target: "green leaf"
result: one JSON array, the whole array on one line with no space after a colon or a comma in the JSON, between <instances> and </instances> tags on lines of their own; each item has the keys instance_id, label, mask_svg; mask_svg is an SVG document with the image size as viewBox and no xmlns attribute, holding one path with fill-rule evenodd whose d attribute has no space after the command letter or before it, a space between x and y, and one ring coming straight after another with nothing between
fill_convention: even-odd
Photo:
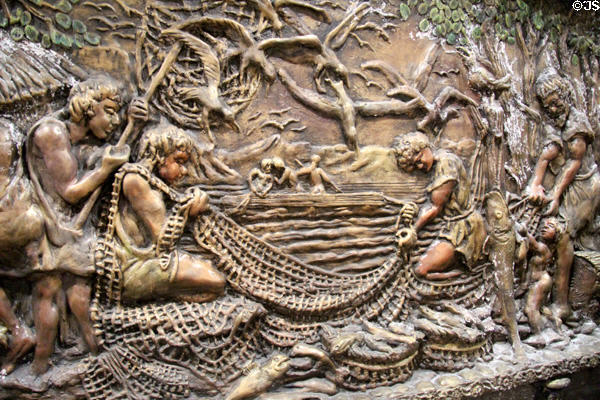
<instances>
[{"instance_id":1,"label":"green leaf","mask_svg":"<svg viewBox=\"0 0 600 400\"><path fill-rule=\"evenodd\" d=\"M517 42L516 41L515 37L511 36L508 36L508 38L506 40L507 43L511 45L513 45Z\"/></svg>"},{"instance_id":2,"label":"green leaf","mask_svg":"<svg viewBox=\"0 0 600 400\"><path fill-rule=\"evenodd\" d=\"M82 21L77 19L73 19L72 24L72 25L74 32L82 34L86 32L87 31L87 27L86 26Z\"/></svg>"},{"instance_id":3,"label":"green leaf","mask_svg":"<svg viewBox=\"0 0 600 400\"><path fill-rule=\"evenodd\" d=\"M53 29L50 32L50 38L53 44L58 45L59 45L61 40L62 34L59 32Z\"/></svg>"},{"instance_id":4,"label":"green leaf","mask_svg":"<svg viewBox=\"0 0 600 400\"><path fill-rule=\"evenodd\" d=\"M72 6L70 2L66 0L60 0L55 6L57 9L64 13L69 13L71 10L72 12Z\"/></svg>"},{"instance_id":5,"label":"green leaf","mask_svg":"<svg viewBox=\"0 0 600 400\"><path fill-rule=\"evenodd\" d=\"M411 11L407 4L403 3L402 3L399 8L400 15L403 21L405 21L409 18Z\"/></svg>"},{"instance_id":6,"label":"green leaf","mask_svg":"<svg viewBox=\"0 0 600 400\"><path fill-rule=\"evenodd\" d=\"M514 21L513 17L511 13L507 13L506 15L505 13L505 21L506 27L510 29L514 25Z\"/></svg>"},{"instance_id":7,"label":"green leaf","mask_svg":"<svg viewBox=\"0 0 600 400\"><path fill-rule=\"evenodd\" d=\"M4 27L8 26L8 20L2 13L0 16L0 28L6 28Z\"/></svg>"},{"instance_id":8,"label":"green leaf","mask_svg":"<svg viewBox=\"0 0 600 400\"><path fill-rule=\"evenodd\" d=\"M453 45L455 45L457 41L456 33L452 32L450 33L449 33L446 39L448 44Z\"/></svg>"},{"instance_id":9,"label":"green leaf","mask_svg":"<svg viewBox=\"0 0 600 400\"><path fill-rule=\"evenodd\" d=\"M15 13L10 15L9 17L9 21L10 25L13 25L19 23L22 13L22 9L18 7L15 9Z\"/></svg>"},{"instance_id":10,"label":"green leaf","mask_svg":"<svg viewBox=\"0 0 600 400\"><path fill-rule=\"evenodd\" d=\"M411 8L416 6L419 2L418 0L409 0L408 4L409 8L410 6Z\"/></svg>"},{"instance_id":11,"label":"green leaf","mask_svg":"<svg viewBox=\"0 0 600 400\"><path fill-rule=\"evenodd\" d=\"M476 20L479 24L483 24L486 19L486 14L484 12L480 11L478 11L476 15Z\"/></svg>"},{"instance_id":12,"label":"green leaf","mask_svg":"<svg viewBox=\"0 0 600 400\"><path fill-rule=\"evenodd\" d=\"M73 40L73 42L76 47L81 49L82 48L85 46L85 41L82 35L78 34L75 34Z\"/></svg>"},{"instance_id":13,"label":"green leaf","mask_svg":"<svg viewBox=\"0 0 600 400\"><path fill-rule=\"evenodd\" d=\"M25 35L29 41L37 42L39 37L39 33L37 29L33 26L31 25L27 25L24 29Z\"/></svg>"},{"instance_id":14,"label":"green leaf","mask_svg":"<svg viewBox=\"0 0 600 400\"><path fill-rule=\"evenodd\" d=\"M478 26L474 28L471 35L472 35L473 39L478 40L481 38L482 34L481 28Z\"/></svg>"},{"instance_id":15,"label":"green leaf","mask_svg":"<svg viewBox=\"0 0 600 400\"><path fill-rule=\"evenodd\" d=\"M426 19L422 19L419 24L419 28L422 32L426 32L429 29L430 25L428 20Z\"/></svg>"},{"instance_id":16,"label":"green leaf","mask_svg":"<svg viewBox=\"0 0 600 400\"><path fill-rule=\"evenodd\" d=\"M542 13L538 11L539 12L534 13L532 20L533 23L535 28L539 31L541 31L542 30L544 26L544 22L543 18Z\"/></svg>"},{"instance_id":17,"label":"green leaf","mask_svg":"<svg viewBox=\"0 0 600 400\"><path fill-rule=\"evenodd\" d=\"M450 8L446 6L444 9L444 14L447 19L450 19L452 16L452 10L450 10Z\"/></svg>"},{"instance_id":18,"label":"green leaf","mask_svg":"<svg viewBox=\"0 0 600 400\"><path fill-rule=\"evenodd\" d=\"M94 46L99 44L100 42L100 37L98 34L91 32L87 32L84 34L84 38L89 44L94 45Z\"/></svg>"},{"instance_id":19,"label":"green leaf","mask_svg":"<svg viewBox=\"0 0 600 400\"><path fill-rule=\"evenodd\" d=\"M428 5L424 3L422 3L418 6L417 11L420 15L425 15L428 11ZM435 7L433 7L431 11L436 10L436 14L438 9Z\"/></svg>"},{"instance_id":20,"label":"green leaf","mask_svg":"<svg viewBox=\"0 0 600 400\"><path fill-rule=\"evenodd\" d=\"M438 8L433 6L429 12L429 17L433 20L437 18L439 14L440 13ZM420 14L420 11L419 12Z\"/></svg>"},{"instance_id":21,"label":"green leaf","mask_svg":"<svg viewBox=\"0 0 600 400\"><path fill-rule=\"evenodd\" d=\"M577 54L573 54L573 57L572 55L571 61L572 65L577 66L579 65L579 58Z\"/></svg>"},{"instance_id":22,"label":"green leaf","mask_svg":"<svg viewBox=\"0 0 600 400\"><path fill-rule=\"evenodd\" d=\"M435 34L440 37L445 37L446 35L446 29L444 24L439 24L441 25L437 25L435 29Z\"/></svg>"},{"instance_id":23,"label":"green leaf","mask_svg":"<svg viewBox=\"0 0 600 400\"><path fill-rule=\"evenodd\" d=\"M458 0L451 0L449 3L449 8L453 10L457 9L459 5L459 4Z\"/></svg>"},{"instance_id":24,"label":"green leaf","mask_svg":"<svg viewBox=\"0 0 600 400\"><path fill-rule=\"evenodd\" d=\"M24 32L22 28L20 27L15 27L10 31L10 35L13 40L18 41L22 40L24 37Z\"/></svg>"},{"instance_id":25,"label":"green leaf","mask_svg":"<svg viewBox=\"0 0 600 400\"><path fill-rule=\"evenodd\" d=\"M73 43L73 39L71 36L64 34L63 34L60 40L60 45L63 47L68 49L72 47Z\"/></svg>"},{"instance_id":26,"label":"green leaf","mask_svg":"<svg viewBox=\"0 0 600 400\"><path fill-rule=\"evenodd\" d=\"M500 34L503 30L504 32L504 28L500 23L496 23L495 25L495 29L496 33Z\"/></svg>"},{"instance_id":27,"label":"green leaf","mask_svg":"<svg viewBox=\"0 0 600 400\"><path fill-rule=\"evenodd\" d=\"M464 46L466 46L468 43L467 39L465 37L461 37L459 40L459 43Z\"/></svg>"},{"instance_id":28,"label":"green leaf","mask_svg":"<svg viewBox=\"0 0 600 400\"><path fill-rule=\"evenodd\" d=\"M48 34L44 34L42 37L41 43L44 48L50 48L52 44L52 42L50 37Z\"/></svg>"},{"instance_id":29,"label":"green leaf","mask_svg":"<svg viewBox=\"0 0 600 400\"><path fill-rule=\"evenodd\" d=\"M67 15L62 13L57 13L55 16L56 21L58 25L62 27L63 29L68 30L71 26L71 20L70 16Z\"/></svg>"},{"instance_id":30,"label":"green leaf","mask_svg":"<svg viewBox=\"0 0 600 400\"><path fill-rule=\"evenodd\" d=\"M30 25L32 18L31 14L27 11L26 11L24 12L23 12L20 18L20 22L22 26Z\"/></svg>"},{"instance_id":31,"label":"green leaf","mask_svg":"<svg viewBox=\"0 0 600 400\"><path fill-rule=\"evenodd\" d=\"M490 17L492 18L496 16L497 14L497 12L495 8L487 8L486 10L486 14Z\"/></svg>"},{"instance_id":32,"label":"green leaf","mask_svg":"<svg viewBox=\"0 0 600 400\"><path fill-rule=\"evenodd\" d=\"M557 29L553 28L550 32L550 39L553 43L557 43L558 41L559 35Z\"/></svg>"},{"instance_id":33,"label":"green leaf","mask_svg":"<svg viewBox=\"0 0 600 400\"><path fill-rule=\"evenodd\" d=\"M462 28L462 24L458 23L453 23L451 27L451 29L454 33L458 33L460 32Z\"/></svg>"},{"instance_id":34,"label":"green leaf","mask_svg":"<svg viewBox=\"0 0 600 400\"><path fill-rule=\"evenodd\" d=\"M461 19L460 12L459 14L458 10L454 10L452 13L451 17L454 22L459 22Z\"/></svg>"}]
</instances>

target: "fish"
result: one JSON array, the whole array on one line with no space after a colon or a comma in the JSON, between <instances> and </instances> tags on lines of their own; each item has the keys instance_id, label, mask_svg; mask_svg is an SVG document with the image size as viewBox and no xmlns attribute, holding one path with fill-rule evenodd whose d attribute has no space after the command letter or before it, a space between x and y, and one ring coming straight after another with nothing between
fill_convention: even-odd
<instances>
[{"instance_id":1,"label":"fish","mask_svg":"<svg viewBox=\"0 0 600 400\"><path fill-rule=\"evenodd\" d=\"M277 354L272 357L264 364L251 370L246 376L241 379L239 383L231 393L226 398L226 400L241 400L251 398L261 394L268 390L273 384L276 381L284 376L290 368L289 357L281 354Z\"/></svg>"},{"instance_id":2,"label":"fish","mask_svg":"<svg viewBox=\"0 0 600 400\"><path fill-rule=\"evenodd\" d=\"M520 340L516 318L516 306L514 300L514 265L516 249L516 235L506 202L502 194L497 189L486 194L484 200L488 237L485 244L488 250L490 259L494 266L496 283L498 288L498 295L502 308L503 319L509 334L515 355L520 359L525 359L524 351Z\"/></svg>"}]
</instances>

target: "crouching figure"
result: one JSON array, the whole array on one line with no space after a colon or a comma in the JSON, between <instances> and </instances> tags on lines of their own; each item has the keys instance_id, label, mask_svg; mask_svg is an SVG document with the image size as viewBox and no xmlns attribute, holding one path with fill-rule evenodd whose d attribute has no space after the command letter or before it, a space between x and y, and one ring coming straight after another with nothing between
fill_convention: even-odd
<instances>
[{"instance_id":1,"label":"crouching figure","mask_svg":"<svg viewBox=\"0 0 600 400\"><path fill-rule=\"evenodd\" d=\"M113 188L113 204L118 204L118 208L112 218L115 238L115 254L122 271L123 290L122 295L125 302L147 301L162 298L196 301L210 301L223 294L225 279L212 265L210 261L180 249L178 244L188 220L208 209L208 195L196 187L190 187L182 193L173 189L187 174L190 159L197 155L193 139L183 131L171 125L161 124L143 135L140 144L137 164L125 164L117 174Z\"/></svg>"}]
</instances>

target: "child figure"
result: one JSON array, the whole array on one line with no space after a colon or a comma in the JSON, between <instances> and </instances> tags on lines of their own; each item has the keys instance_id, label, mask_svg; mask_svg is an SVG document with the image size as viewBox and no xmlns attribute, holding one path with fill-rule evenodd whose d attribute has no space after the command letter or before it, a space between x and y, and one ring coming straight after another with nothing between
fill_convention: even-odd
<instances>
[{"instance_id":1,"label":"child figure","mask_svg":"<svg viewBox=\"0 0 600 400\"><path fill-rule=\"evenodd\" d=\"M561 233L561 229L556 218L551 217L546 219L541 230L541 237L542 241L537 241L530 233L528 235L530 246L530 250L536 254L531 257L529 262L530 280L531 284L527 294L525 311L532 329L533 333L539 333L542 329L542 322L540 310L552 286L552 279L550 275L547 271L553 260L555 244L558 238Z\"/></svg>"}]
</instances>

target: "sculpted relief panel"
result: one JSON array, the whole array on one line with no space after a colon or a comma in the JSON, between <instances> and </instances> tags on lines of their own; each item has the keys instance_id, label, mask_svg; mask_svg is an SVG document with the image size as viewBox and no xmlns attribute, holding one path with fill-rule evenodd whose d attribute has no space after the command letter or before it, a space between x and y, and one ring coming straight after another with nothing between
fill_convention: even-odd
<instances>
[{"instance_id":1,"label":"sculpted relief panel","mask_svg":"<svg viewBox=\"0 0 600 400\"><path fill-rule=\"evenodd\" d=\"M599 364L598 299L600 175L597 166L599 120L597 27L587 18L559 6L538 6L523 0L344 1L256 0L109 0L105 2L0 0L0 197L0 344L3 357L0 381L0 398L175 399L246 399L381 398L462 398L568 374ZM549 382L548 389L565 388L565 380Z\"/></svg>"}]
</instances>

